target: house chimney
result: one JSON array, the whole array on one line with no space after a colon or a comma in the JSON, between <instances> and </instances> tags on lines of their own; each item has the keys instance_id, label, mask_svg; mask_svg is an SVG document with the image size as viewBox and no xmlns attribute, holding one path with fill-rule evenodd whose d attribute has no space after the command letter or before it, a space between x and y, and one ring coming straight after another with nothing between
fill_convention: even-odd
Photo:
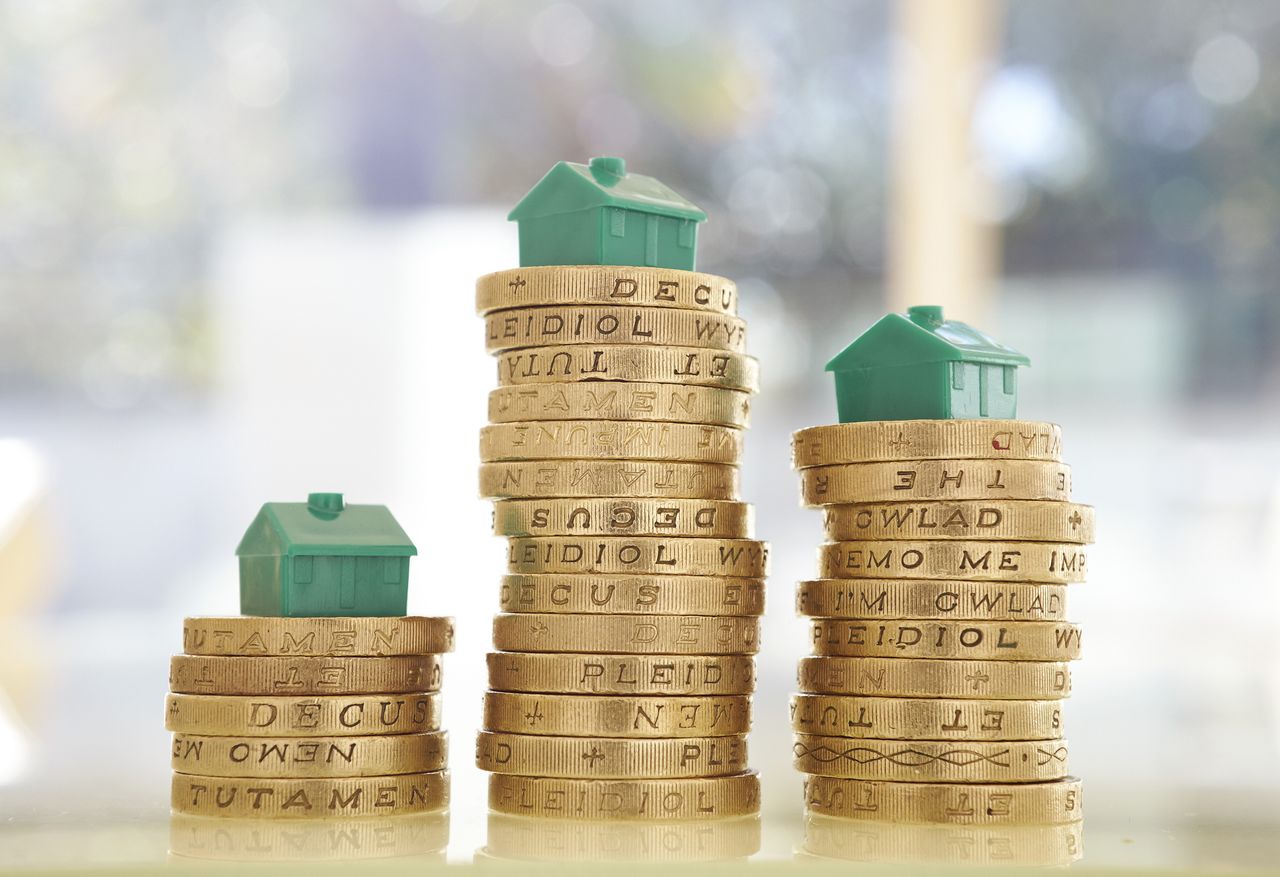
<instances>
[{"instance_id":1,"label":"house chimney","mask_svg":"<svg viewBox=\"0 0 1280 877\"><path fill-rule=\"evenodd\" d=\"M907 317L915 324L925 329L932 330L939 327L944 323L942 306L910 306L908 310Z\"/></svg>"},{"instance_id":2,"label":"house chimney","mask_svg":"<svg viewBox=\"0 0 1280 877\"><path fill-rule=\"evenodd\" d=\"M593 157L589 163L589 168L594 178L603 185L608 186L616 184L618 180L626 175L625 159L618 157Z\"/></svg>"},{"instance_id":3,"label":"house chimney","mask_svg":"<svg viewBox=\"0 0 1280 877\"><path fill-rule=\"evenodd\" d=\"M308 495L307 505L309 510L318 513L335 515L344 510L345 506L343 493L325 492L313 492Z\"/></svg>"}]
</instances>

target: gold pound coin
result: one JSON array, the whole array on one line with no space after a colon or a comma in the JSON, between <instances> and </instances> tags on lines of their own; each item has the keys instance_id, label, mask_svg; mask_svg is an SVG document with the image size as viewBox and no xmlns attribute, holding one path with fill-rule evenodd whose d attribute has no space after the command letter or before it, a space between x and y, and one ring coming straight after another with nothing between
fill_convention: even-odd
<instances>
[{"instance_id":1,"label":"gold pound coin","mask_svg":"<svg viewBox=\"0 0 1280 877\"><path fill-rule=\"evenodd\" d=\"M440 725L440 698L438 694L417 693L400 695L361 695L296 697L169 694L166 700L166 729L177 733L248 737L314 736L319 737L382 734L404 734L438 730Z\"/></svg>"},{"instance_id":2,"label":"gold pound coin","mask_svg":"<svg viewBox=\"0 0 1280 877\"><path fill-rule=\"evenodd\" d=\"M748 426L751 395L737 390L651 382L633 383L615 382L553 383L500 387L489 394L489 420L494 423L598 420L638 422L662 422L686 424L708 424L740 428Z\"/></svg>"},{"instance_id":3,"label":"gold pound coin","mask_svg":"<svg viewBox=\"0 0 1280 877\"><path fill-rule=\"evenodd\" d=\"M735 316L691 311L630 306L570 306L511 309L492 313L485 317L486 351L495 353L553 345L595 345L604 344L696 347L740 353L745 349L746 323Z\"/></svg>"},{"instance_id":4,"label":"gold pound coin","mask_svg":"<svg viewBox=\"0 0 1280 877\"><path fill-rule=\"evenodd\" d=\"M480 455L483 462L526 461L557 459L580 459L646 460L703 463L734 464L739 463L743 449L742 430L730 427L698 424L613 421L609 420L550 420L490 425L482 428L480 438Z\"/></svg>"},{"instance_id":5,"label":"gold pound coin","mask_svg":"<svg viewBox=\"0 0 1280 877\"><path fill-rule=\"evenodd\" d=\"M604 779L710 777L741 773L748 768L746 736L690 737L679 739L628 739L576 736L569 737L541 736L483 731L478 734L476 749L476 766L493 773L546 777Z\"/></svg>"},{"instance_id":6,"label":"gold pound coin","mask_svg":"<svg viewBox=\"0 0 1280 877\"><path fill-rule=\"evenodd\" d=\"M489 777L489 805L492 810L507 814L600 820L710 820L756 813L759 809L759 780L754 771L714 778L606 780L526 777L494 774Z\"/></svg>"},{"instance_id":7,"label":"gold pound coin","mask_svg":"<svg viewBox=\"0 0 1280 877\"><path fill-rule=\"evenodd\" d=\"M325 737L251 737L174 734L172 750L172 770L181 773L208 776L251 778L324 778L379 776L437 771L447 767L447 738L444 731L390 735Z\"/></svg>"},{"instance_id":8,"label":"gold pound coin","mask_svg":"<svg viewBox=\"0 0 1280 877\"><path fill-rule=\"evenodd\" d=\"M598 822L579 819L515 816L491 811L488 816L487 842L483 852L497 859L539 862L617 862L631 865L637 862L709 862L746 857L758 853L761 843L761 825L759 816L744 816L706 822Z\"/></svg>"},{"instance_id":9,"label":"gold pound coin","mask_svg":"<svg viewBox=\"0 0 1280 877\"><path fill-rule=\"evenodd\" d=\"M449 841L449 815L446 810L433 813L405 816L323 819L305 821L221 818L173 813L170 818L170 852L175 855L195 859L243 862L315 862L337 860L349 861L442 854Z\"/></svg>"},{"instance_id":10,"label":"gold pound coin","mask_svg":"<svg viewBox=\"0 0 1280 877\"><path fill-rule=\"evenodd\" d=\"M486 656L490 688L499 691L568 694L615 694L624 695L709 696L750 694L755 688L755 660L746 656L602 655L580 655L492 652Z\"/></svg>"},{"instance_id":11,"label":"gold pound coin","mask_svg":"<svg viewBox=\"0 0 1280 877\"><path fill-rule=\"evenodd\" d=\"M684 575L760 578L768 574L768 543L756 540L668 537L519 537L508 539L508 569L514 573L536 574L545 573L577 573Z\"/></svg>"},{"instance_id":12,"label":"gold pound coin","mask_svg":"<svg viewBox=\"0 0 1280 877\"><path fill-rule=\"evenodd\" d=\"M803 693L868 696L1016 700L1052 700L1065 698L1070 694L1071 684L1069 665L1064 662L1001 661L805 656L798 663L798 688Z\"/></svg>"},{"instance_id":13,"label":"gold pound coin","mask_svg":"<svg viewBox=\"0 0 1280 877\"><path fill-rule=\"evenodd\" d=\"M183 636L184 650L187 655L232 656L383 656L436 654L453 651L454 619L442 617L238 617L192 617L184 620Z\"/></svg>"},{"instance_id":14,"label":"gold pound coin","mask_svg":"<svg viewBox=\"0 0 1280 877\"><path fill-rule=\"evenodd\" d=\"M825 543L819 550L819 575L826 578L893 578L1042 582L1060 584L1084 581L1088 556L1084 547L1077 545L1036 542L989 542L936 540L932 541L862 541Z\"/></svg>"},{"instance_id":15,"label":"gold pound coin","mask_svg":"<svg viewBox=\"0 0 1280 877\"><path fill-rule=\"evenodd\" d=\"M487 499L574 498L670 498L736 500L739 494L737 466L718 464L644 461L580 460L487 463L480 466L480 495Z\"/></svg>"},{"instance_id":16,"label":"gold pound coin","mask_svg":"<svg viewBox=\"0 0 1280 877\"><path fill-rule=\"evenodd\" d=\"M699 616L760 616L764 608L764 580L756 579L697 576L567 575L507 575L501 580L500 603L502 612L521 613L546 613Z\"/></svg>"},{"instance_id":17,"label":"gold pound coin","mask_svg":"<svg viewBox=\"0 0 1280 877\"><path fill-rule=\"evenodd\" d=\"M748 733L751 720L751 698L746 696L707 697L703 696L662 697L532 694L487 691L484 702L484 729L491 731L531 735L646 738L665 737L673 738L734 735Z\"/></svg>"},{"instance_id":18,"label":"gold pound coin","mask_svg":"<svg viewBox=\"0 0 1280 877\"><path fill-rule=\"evenodd\" d=\"M1090 506L1065 502L988 500L981 501L884 502L824 506L823 511L824 529L830 541L921 539L946 539L999 540L1088 544L1094 540L1094 510Z\"/></svg>"},{"instance_id":19,"label":"gold pound coin","mask_svg":"<svg viewBox=\"0 0 1280 877\"><path fill-rule=\"evenodd\" d=\"M747 355L698 347L606 344L602 345L558 345L510 351L497 356L498 382L502 387L549 383L564 384L598 382L606 385L620 382L673 384L683 386L701 386L754 393L759 389L758 360Z\"/></svg>"},{"instance_id":20,"label":"gold pound coin","mask_svg":"<svg viewBox=\"0 0 1280 877\"><path fill-rule=\"evenodd\" d=\"M187 694L306 696L322 695L389 694L439 691L442 660L436 655L377 657L216 657L179 655L171 658L170 687L173 692Z\"/></svg>"},{"instance_id":21,"label":"gold pound coin","mask_svg":"<svg viewBox=\"0 0 1280 877\"><path fill-rule=\"evenodd\" d=\"M392 816L435 811L447 807L449 799L449 776L447 770L426 773L354 778L301 778L279 779L214 777L177 773L172 778L171 806L175 812L197 816L316 819L364 816Z\"/></svg>"},{"instance_id":22,"label":"gold pound coin","mask_svg":"<svg viewBox=\"0 0 1280 877\"><path fill-rule=\"evenodd\" d=\"M799 430L792 437L793 465L798 469L820 466L885 461L939 459L1033 460L1056 461L1061 459L1062 431L1056 424L1030 421L974 419L970 420L931 420L871 421L818 426Z\"/></svg>"},{"instance_id":23,"label":"gold pound coin","mask_svg":"<svg viewBox=\"0 0 1280 877\"><path fill-rule=\"evenodd\" d=\"M721 538L750 538L753 528L753 507L746 502L688 499L639 499L585 498L581 499L504 500L494 503L494 533L503 536L635 536Z\"/></svg>"},{"instance_id":24,"label":"gold pound coin","mask_svg":"<svg viewBox=\"0 0 1280 877\"><path fill-rule=\"evenodd\" d=\"M937 825L855 820L806 813L803 850L812 856L843 861L894 864L924 863L1034 867L1062 867L1082 856L1082 827L1080 822L1052 825Z\"/></svg>"},{"instance_id":25,"label":"gold pound coin","mask_svg":"<svg viewBox=\"0 0 1280 877\"><path fill-rule=\"evenodd\" d=\"M1061 700L975 700L798 694L791 697L790 710L792 729L797 732L837 737L909 740L1018 741L1059 739L1062 735Z\"/></svg>"},{"instance_id":26,"label":"gold pound coin","mask_svg":"<svg viewBox=\"0 0 1280 877\"><path fill-rule=\"evenodd\" d=\"M1080 658L1081 629L1075 625L1059 622L918 621L914 620L866 621L839 619L819 619L812 622L814 654L853 657L909 658L1014 661L1070 661Z\"/></svg>"},{"instance_id":27,"label":"gold pound coin","mask_svg":"<svg viewBox=\"0 0 1280 877\"><path fill-rule=\"evenodd\" d=\"M619 654L709 655L755 654L759 643L759 621L755 617L596 615L575 615L545 613L499 614L493 620L493 646L501 651Z\"/></svg>"},{"instance_id":28,"label":"gold pound coin","mask_svg":"<svg viewBox=\"0 0 1280 877\"><path fill-rule=\"evenodd\" d=\"M503 309L585 304L642 306L693 310L732 315L737 313L737 287L732 280L707 273L660 267L585 265L581 266L530 266L496 272L479 277L476 284L476 308L481 315Z\"/></svg>"},{"instance_id":29,"label":"gold pound coin","mask_svg":"<svg viewBox=\"0 0 1280 877\"><path fill-rule=\"evenodd\" d=\"M1062 463L1042 461L907 460L815 467L801 470L803 500L809 506L879 502L909 502L923 500L1041 500L1066 501L1070 499L1070 467Z\"/></svg>"},{"instance_id":30,"label":"gold pound coin","mask_svg":"<svg viewBox=\"0 0 1280 877\"><path fill-rule=\"evenodd\" d=\"M859 619L939 619L1005 621L1059 621L1064 619L1066 586L1049 584L929 580L856 579L818 579L798 582L796 594L797 614L815 617Z\"/></svg>"},{"instance_id":31,"label":"gold pound coin","mask_svg":"<svg viewBox=\"0 0 1280 877\"><path fill-rule=\"evenodd\" d=\"M793 745L793 765L799 772L815 775L901 782L1029 783L1056 780L1066 776L1068 751L1066 741L966 741L888 740L796 734Z\"/></svg>"},{"instance_id":32,"label":"gold pound coin","mask_svg":"<svg viewBox=\"0 0 1280 877\"><path fill-rule=\"evenodd\" d=\"M804 779L806 808L815 813L848 819L910 823L935 823L965 825L1045 825L1078 822L1083 818L1080 780L1070 777L1045 783L995 784L924 782L903 783L814 776L809 776Z\"/></svg>"}]
</instances>

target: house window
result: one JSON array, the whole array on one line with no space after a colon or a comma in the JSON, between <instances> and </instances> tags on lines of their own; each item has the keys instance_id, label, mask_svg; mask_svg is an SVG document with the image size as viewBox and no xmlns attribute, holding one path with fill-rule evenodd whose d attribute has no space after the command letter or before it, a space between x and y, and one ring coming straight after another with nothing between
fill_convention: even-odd
<instances>
[{"instance_id":1,"label":"house window","mask_svg":"<svg viewBox=\"0 0 1280 877\"><path fill-rule=\"evenodd\" d=\"M682 248L690 248L693 246L695 225L693 221L687 219L680 222L678 234L678 245Z\"/></svg>"},{"instance_id":2,"label":"house window","mask_svg":"<svg viewBox=\"0 0 1280 877\"><path fill-rule=\"evenodd\" d=\"M400 558L396 557L389 557L384 559L384 564L383 579L385 584L392 584L399 583L401 563Z\"/></svg>"},{"instance_id":3,"label":"house window","mask_svg":"<svg viewBox=\"0 0 1280 877\"><path fill-rule=\"evenodd\" d=\"M952 364L952 386L954 390L961 391L965 389L965 379L964 375L965 367L964 363L960 362L956 362Z\"/></svg>"},{"instance_id":4,"label":"house window","mask_svg":"<svg viewBox=\"0 0 1280 877\"><path fill-rule=\"evenodd\" d=\"M294 565L294 572L293 579L296 584L309 584L312 582L314 573L314 557L310 556L296 556L293 561Z\"/></svg>"},{"instance_id":5,"label":"house window","mask_svg":"<svg viewBox=\"0 0 1280 877\"><path fill-rule=\"evenodd\" d=\"M621 208L612 208L610 211L610 235L617 237L625 237L625 210Z\"/></svg>"},{"instance_id":6,"label":"house window","mask_svg":"<svg viewBox=\"0 0 1280 877\"><path fill-rule=\"evenodd\" d=\"M1007 365L1003 367L1003 391L1005 395L1014 395L1016 391L1016 367Z\"/></svg>"}]
</instances>

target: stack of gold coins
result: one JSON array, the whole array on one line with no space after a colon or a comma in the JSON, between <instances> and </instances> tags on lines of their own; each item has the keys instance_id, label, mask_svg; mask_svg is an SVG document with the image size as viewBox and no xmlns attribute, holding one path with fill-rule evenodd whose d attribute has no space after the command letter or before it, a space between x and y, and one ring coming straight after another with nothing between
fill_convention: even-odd
<instances>
[{"instance_id":1,"label":"stack of gold coins","mask_svg":"<svg viewBox=\"0 0 1280 877\"><path fill-rule=\"evenodd\" d=\"M191 617L184 622L184 654L172 658L165 727L173 733L172 810L191 817L332 819L342 817L390 817L431 812L448 806L447 740L440 728L441 653L453 650L453 619L421 617L241 617Z\"/></svg>"},{"instance_id":2,"label":"stack of gold coins","mask_svg":"<svg viewBox=\"0 0 1280 877\"><path fill-rule=\"evenodd\" d=\"M1060 705L1071 689L1068 663L1080 654L1080 630L1065 620L1066 585L1085 577L1085 546L1093 539L1093 509L1070 502L1070 470L1061 461L1061 432L1054 424L1004 420L919 420L846 423L800 430L793 437L793 462L800 471L805 504L822 508L827 541L819 551L820 578L798 583L797 610L812 619L813 655L801 659L792 711L795 765L806 777L806 804L813 814L869 821L992 827L1073 824L1081 819L1081 784L1069 774ZM890 848L901 840L901 832L884 836Z\"/></svg>"},{"instance_id":3,"label":"stack of gold coins","mask_svg":"<svg viewBox=\"0 0 1280 877\"><path fill-rule=\"evenodd\" d=\"M509 573L502 582L482 731L477 742L477 764L490 772L490 805L498 813L594 819L704 819L758 812L758 778L747 766L746 745L768 546L752 539L752 508L738 499L738 463L758 364L743 353L745 325L736 315L737 287L725 278L683 270L613 266L522 267L479 278L477 306L486 321L488 350L498 358L500 386L490 395L490 421L481 436L481 494L495 501L494 532L509 539Z\"/></svg>"}]
</instances>

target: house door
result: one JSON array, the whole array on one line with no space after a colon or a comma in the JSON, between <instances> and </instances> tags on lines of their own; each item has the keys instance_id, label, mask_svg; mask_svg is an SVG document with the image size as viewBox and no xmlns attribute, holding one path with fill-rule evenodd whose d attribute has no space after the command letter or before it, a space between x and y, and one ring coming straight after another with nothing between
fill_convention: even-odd
<instances>
[{"instance_id":1,"label":"house door","mask_svg":"<svg viewBox=\"0 0 1280 877\"><path fill-rule=\"evenodd\" d=\"M646 266L657 266L658 258L659 217L654 215L646 215L644 257Z\"/></svg>"}]
</instances>

